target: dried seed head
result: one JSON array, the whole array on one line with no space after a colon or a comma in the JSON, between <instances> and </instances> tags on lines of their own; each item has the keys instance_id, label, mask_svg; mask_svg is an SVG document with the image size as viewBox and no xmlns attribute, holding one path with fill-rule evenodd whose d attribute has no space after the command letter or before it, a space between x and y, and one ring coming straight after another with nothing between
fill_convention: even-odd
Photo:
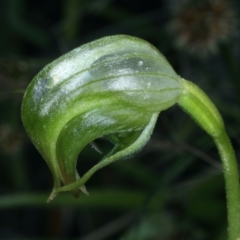
<instances>
[{"instance_id":1,"label":"dried seed head","mask_svg":"<svg viewBox=\"0 0 240 240\"><path fill-rule=\"evenodd\" d=\"M216 53L218 50L218 44L225 41L229 40L237 33L237 29L238 23L237 24L236 14L231 4L226 0L203 0L199 1L189 0L182 0L180 1L174 1L172 9L173 14L173 18L170 22L169 27L170 32L175 35L175 43L177 47L197 56L205 57L210 53Z\"/></svg>"}]
</instances>

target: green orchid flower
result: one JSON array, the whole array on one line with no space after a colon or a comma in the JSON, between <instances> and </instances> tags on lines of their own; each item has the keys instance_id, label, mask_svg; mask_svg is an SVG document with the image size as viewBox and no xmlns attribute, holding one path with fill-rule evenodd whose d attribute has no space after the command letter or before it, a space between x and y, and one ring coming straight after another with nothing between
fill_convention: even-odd
<instances>
[{"instance_id":1,"label":"green orchid flower","mask_svg":"<svg viewBox=\"0 0 240 240\"><path fill-rule=\"evenodd\" d=\"M229 216L229 240L237 240L240 235L240 199L238 177L238 170L235 157L229 140L226 134L223 121L216 108L207 96L194 84L179 77L166 59L157 49L147 42L138 38L122 35L116 35L100 39L86 44L60 57L42 69L35 77L29 85L25 93L22 104L22 120L27 132L33 143L47 163L53 175L54 181L54 187L48 201L52 200L59 191L71 191L77 197L80 190L88 195L84 184L97 170L117 160L132 156L142 148L149 140L160 112L176 104L183 108L214 140L219 150L226 182L227 197ZM76 170L76 164L78 156L84 147L100 137L104 137L114 144L113 150L81 177Z\"/></svg>"}]
</instances>

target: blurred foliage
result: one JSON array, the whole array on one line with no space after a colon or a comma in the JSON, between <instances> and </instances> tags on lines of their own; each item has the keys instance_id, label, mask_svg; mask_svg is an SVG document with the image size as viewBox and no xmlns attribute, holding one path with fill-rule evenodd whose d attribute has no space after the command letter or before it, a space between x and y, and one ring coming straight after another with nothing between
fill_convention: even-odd
<instances>
[{"instance_id":1,"label":"blurred foliage","mask_svg":"<svg viewBox=\"0 0 240 240\"><path fill-rule=\"evenodd\" d=\"M51 174L44 162L29 140L22 126L20 117L21 101L24 90L33 77L44 65L77 46L103 36L117 34L128 34L143 38L155 45L167 58L181 76L194 82L202 88L216 104L222 114L239 160L240 128L239 122L240 118L240 70L239 1L215 0L196 1L192 0L170 1L161 0L157 1L151 0L146 2L119 0L60 0L56 1L2 0L0 4L1 19L0 24L1 35L0 42L0 198L0 239L71 239L88 240L113 239L130 240L134 239L145 240L175 240L186 239L199 240L212 239L221 240L226 239L226 211L224 186L218 154L211 139L186 115L179 109L175 107L161 114L153 135L147 146L134 158L121 161L99 171L87 184L90 196L82 196L76 200L71 195L61 194L50 204L44 203L52 186ZM79 172L83 173L97 161L102 158L89 145L81 155L78 164ZM111 145L100 139L97 143L105 154L110 149Z\"/></svg>"}]
</instances>

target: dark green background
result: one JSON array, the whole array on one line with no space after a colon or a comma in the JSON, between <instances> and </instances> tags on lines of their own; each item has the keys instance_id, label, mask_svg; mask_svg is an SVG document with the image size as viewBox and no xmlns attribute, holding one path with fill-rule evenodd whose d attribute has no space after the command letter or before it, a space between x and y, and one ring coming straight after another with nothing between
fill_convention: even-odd
<instances>
[{"instance_id":1,"label":"dark green background","mask_svg":"<svg viewBox=\"0 0 240 240\"><path fill-rule=\"evenodd\" d=\"M46 199L52 188L52 177L44 161L32 145L21 124L21 101L24 90L35 74L45 65L61 55L82 44L107 35L126 34L141 37L155 45L167 58L179 75L196 83L207 93L216 105L224 118L227 129L239 160L240 128L240 61L239 2L235 0L228 7L225 0L212 0L196 1L192 0L184 1L149 0L140 2L135 0L54 0L50 1L16 0L0 0L0 7L0 228L0 239L67 239L90 240L111 239L132 240L180 240L184 239L199 240L211 239L222 240L226 239L226 213L224 183L221 173L221 166L216 149L210 137L195 125L193 121L176 106L161 114L153 135L146 147L133 158L117 162L103 169L94 175L87 185L90 197L82 195L77 200L69 193L59 195L53 202L46 204ZM102 157L89 146L80 155L78 166L81 175ZM182 47L177 46L184 34L192 34L193 39ZM214 33L221 19L227 23L227 32ZM113 147L102 140L96 140L105 154ZM179 20L186 20L183 32L174 30ZM212 40L217 51L213 52L209 51L207 40ZM210 23L207 16L212 16ZM221 40L225 36L226 41Z\"/></svg>"}]
</instances>

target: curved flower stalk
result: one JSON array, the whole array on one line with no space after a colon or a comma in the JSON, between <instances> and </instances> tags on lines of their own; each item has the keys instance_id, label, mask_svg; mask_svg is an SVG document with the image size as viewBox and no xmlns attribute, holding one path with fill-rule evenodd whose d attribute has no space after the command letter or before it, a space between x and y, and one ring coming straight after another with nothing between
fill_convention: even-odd
<instances>
[{"instance_id":1,"label":"curved flower stalk","mask_svg":"<svg viewBox=\"0 0 240 240\"><path fill-rule=\"evenodd\" d=\"M48 201L52 200L59 191L70 191L77 197L80 190L87 194L84 184L97 170L117 160L131 156L142 148L148 141L155 125L159 113L177 103L196 120L196 121L215 141L221 156L226 183L228 208L229 212L229 240L236 240L240 235L240 211L239 206L240 200L237 165L233 150L224 129L224 125L220 115L207 96L194 84L179 77L163 55L155 48L145 41L137 38L123 35L117 35L103 38L84 45L64 55L48 65L37 74L26 90L22 105L22 117L23 123L32 141L47 163L53 175L54 181L54 187ZM76 170L76 162L79 154L83 148L99 137L104 137L113 143L114 147L112 151L80 178Z\"/></svg>"}]
</instances>

